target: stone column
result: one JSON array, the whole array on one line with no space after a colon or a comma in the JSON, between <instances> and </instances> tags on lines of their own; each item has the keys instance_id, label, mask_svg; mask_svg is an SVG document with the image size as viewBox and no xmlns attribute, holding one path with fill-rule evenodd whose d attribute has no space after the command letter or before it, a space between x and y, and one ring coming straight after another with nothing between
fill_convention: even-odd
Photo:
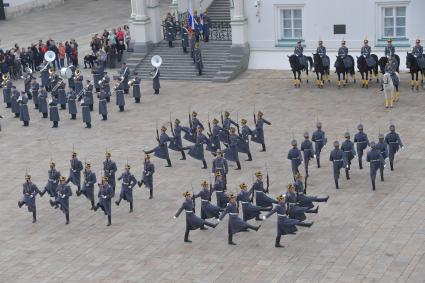
<instances>
[{"instance_id":1,"label":"stone column","mask_svg":"<svg viewBox=\"0 0 425 283\"><path fill-rule=\"evenodd\" d=\"M135 14L134 18L132 22L131 35L135 52L140 52L145 53L149 52L152 45L152 43L149 30L151 21L147 14L147 10L146 5L147 0L133 0L134 2Z\"/></svg>"},{"instance_id":2,"label":"stone column","mask_svg":"<svg viewBox=\"0 0 425 283\"><path fill-rule=\"evenodd\" d=\"M235 46L246 46L248 43L247 22L247 18L245 17L244 4L244 0L233 0L233 13L231 21L232 35L232 45Z\"/></svg>"},{"instance_id":3,"label":"stone column","mask_svg":"<svg viewBox=\"0 0 425 283\"><path fill-rule=\"evenodd\" d=\"M149 26L150 34L150 38L152 42L152 43L156 44L160 42L163 38L162 33L163 29L161 25L162 25L162 21L160 7L159 0L148 0L147 7L147 13L151 21L150 28Z\"/></svg>"},{"instance_id":4,"label":"stone column","mask_svg":"<svg viewBox=\"0 0 425 283\"><path fill-rule=\"evenodd\" d=\"M179 1L177 0L172 0L172 2L170 6L169 7L171 14L174 15L175 18L178 19L178 15Z\"/></svg>"},{"instance_id":5,"label":"stone column","mask_svg":"<svg viewBox=\"0 0 425 283\"><path fill-rule=\"evenodd\" d=\"M136 7L135 9L136 2L135 4L136 0L131 0L131 14L129 20L127 21L131 24L134 19L136 15Z\"/></svg>"}]
</instances>

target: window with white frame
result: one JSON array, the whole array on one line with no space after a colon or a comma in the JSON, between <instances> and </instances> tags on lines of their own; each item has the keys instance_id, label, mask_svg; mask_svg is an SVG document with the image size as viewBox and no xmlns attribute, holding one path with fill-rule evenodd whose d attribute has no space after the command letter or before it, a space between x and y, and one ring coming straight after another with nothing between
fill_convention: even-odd
<instances>
[{"instance_id":1,"label":"window with white frame","mask_svg":"<svg viewBox=\"0 0 425 283\"><path fill-rule=\"evenodd\" d=\"M406 6L398 6L396 7L383 7L383 38L406 38Z\"/></svg>"},{"instance_id":2,"label":"window with white frame","mask_svg":"<svg viewBox=\"0 0 425 283\"><path fill-rule=\"evenodd\" d=\"M294 8L296 9L281 9L282 38L285 39L298 39L302 38L302 9L298 8Z\"/></svg>"}]
</instances>

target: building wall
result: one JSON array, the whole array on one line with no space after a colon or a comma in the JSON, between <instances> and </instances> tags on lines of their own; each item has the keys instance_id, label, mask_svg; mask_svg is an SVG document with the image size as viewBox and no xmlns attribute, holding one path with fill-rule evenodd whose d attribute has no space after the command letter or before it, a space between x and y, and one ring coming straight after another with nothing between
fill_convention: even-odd
<instances>
[{"instance_id":1,"label":"building wall","mask_svg":"<svg viewBox=\"0 0 425 283\"><path fill-rule=\"evenodd\" d=\"M396 52L400 57L401 61L400 68L405 69L405 53L410 51L418 35L425 43L425 20L423 16L425 9L425 0L409 0L405 1L391 0L376 1L372 0L358 0L354 1L344 0L262 0L260 11L260 23L256 16L257 10L254 6L254 0L246 1L245 12L248 18L248 35L251 52L249 65L250 69L290 69L287 55L293 54L295 42L290 42L283 46L279 42L281 31L281 16L278 8L301 7L302 11L302 37L304 46L304 54L310 56L316 49L319 38L323 40L333 67L338 48L342 39L346 39L349 52L353 57L358 56L365 37L367 37L373 52L379 57L383 55L385 41L381 41L382 20L381 15L382 7L386 5L407 5L406 12L406 36L408 40L399 43L403 46L396 46ZM346 35L333 35L333 24L346 24Z\"/></svg>"},{"instance_id":2,"label":"building wall","mask_svg":"<svg viewBox=\"0 0 425 283\"><path fill-rule=\"evenodd\" d=\"M6 14L6 18L13 18L36 9L41 9L51 7L57 5L63 4L65 0L4 0L5 3L9 3L11 5L5 9Z\"/></svg>"}]
</instances>

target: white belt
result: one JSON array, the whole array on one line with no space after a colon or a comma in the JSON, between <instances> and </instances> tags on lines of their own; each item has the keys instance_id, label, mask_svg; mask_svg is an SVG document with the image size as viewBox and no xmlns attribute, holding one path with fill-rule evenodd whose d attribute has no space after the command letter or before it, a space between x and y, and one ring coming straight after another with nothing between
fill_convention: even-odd
<instances>
[{"instance_id":1,"label":"white belt","mask_svg":"<svg viewBox=\"0 0 425 283\"><path fill-rule=\"evenodd\" d=\"M318 142L323 140L321 139L317 139L319 140L315 140L315 142Z\"/></svg>"},{"instance_id":2,"label":"white belt","mask_svg":"<svg viewBox=\"0 0 425 283\"><path fill-rule=\"evenodd\" d=\"M359 143L366 143L368 141L359 141L361 142L356 142Z\"/></svg>"},{"instance_id":3,"label":"white belt","mask_svg":"<svg viewBox=\"0 0 425 283\"><path fill-rule=\"evenodd\" d=\"M396 142L388 142L391 144L396 144L394 143L398 144L397 140Z\"/></svg>"},{"instance_id":4,"label":"white belt","mask_svg":"<svg viewBox=\"0 0 425 283\"><path fill-rule=\"evenodd\" d=\"M216 190L216 193L223 193L223 191L220 191Z\"/></svg>"},{"instance_id":5,"label":"white belt","mask_svg":"<svg viewBox=\"0 0 425 283\"><path fill-rule=\"evenodd\" d=\"M57 105L51 106L53 105L48 106L51 108L57 108Z\"/></svg>"},{"instance_id":6,"label":"white belt","mask_svg":"<svg viewBox=\"0 0 425 283\"><path fill-rule=\"evenodd\" d=\"M129 183L122 183L125 185L129 185Z\"/></svg>"},{"instance_id":7,"label":"white belt","mask_svg":"<svg viewBox=\"0 0 425 283\"><path fill-rule=\"evenodd\" d=\"M227 213L230 215L238 215L238 213Z\"/></svg>"},{"instance_id":8,"label":"white belt","mask_svg":"<svg viewBox=\"0 0 425 283\"><path fill-rule=\"evenodd\" d=\"M292 160L296 160L301 158L299 157L295 157L297 158L292 158Z\"/></svg>"},{"instance_id":9,"label":"white belt","mask_svg":"<svg viewBox=\"0 0 425 283\"><path fill-rule=\"evenodd\" d=\"M262 191L257 190L254 192L259 193L265 193Z\"/></svg>"},{"instance_id":10,"label":"white belt","mask_svg":"<svg viewBox=\"0 0 425 283\"><path fill-rule=\"evenodd\" d=\"M185 210L186 213L193 213L193 211L191 210Z\"/></svg>"},{"instance_id":11,"label":"white belt","mask_svg":"<svg viewBox=\"0 0 425 283\"><path fill-rule=\"evenodd\" d=\"M242 204L246 204L250 202L245 202L241 201Z\"/></svg>"},{"instance_id":12,"label":"white belt","mask_svg":"<svg viewBox=\"0 0 425 283\"><path fill-rule=\"evenodd\" d=\"M106 99L101 99L98 101L106 101Z\"/></svg>"},{"instance_id":13,"label":"white belt","mask_svg":"<svg viewBox=\"0 0 425 283\"><path fill-rule=\"evenodd\" d=\"M342 159L338 160L334 160L334 162L340 162L344 160Z\"/></svg>"},{"instance_id":14,"label":"white belt","mask_svg":"<svg viewBox=\"0 0 425 283\"><path fill-rule=\"evenodd\" d=\"M381 160L376 159L378 160L372 160L369 162L379 162Z\"/></svg>"},{"instance_id":15,"label":"white belt","mask_svg":"<svg viewBox=\"0 0 425 283\"><path fill-rule=\"evenodd\" d=\"M207 200L203 200L203 199L200 201L205 202L210 202Z\"/></svg>"},{"instance_id":16,"label":"white belt","mask_svg":"<svg viewBox=\"0 0 425 283\"><path fill-rule=\"evenodd\" d=\"M280 217L287 217L287 215L283 214L277 214L279 218Z\"/></svg>"},{"instance_id":17,"label":"white belt","mask_svg":"<svg viewBox=\"0 0 425 283\"><path fill-rule=\"evenodd\" d=\"M352 152L350 151L343 151L346 152Z\"/></svg>"}]
</instances>

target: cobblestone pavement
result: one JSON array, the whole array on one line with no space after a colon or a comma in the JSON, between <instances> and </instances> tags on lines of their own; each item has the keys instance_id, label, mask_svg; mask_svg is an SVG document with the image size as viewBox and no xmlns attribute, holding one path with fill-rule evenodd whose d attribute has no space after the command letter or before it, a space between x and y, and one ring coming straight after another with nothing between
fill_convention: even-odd
<instances>
[{"instance_id":1,"label":"cobblestone pavement","mask_svg":"<svg viewBox=\"0 0 425 283\"><path fill-rule=\"evenodd\" d=\"M423 148L424 92L414 93L406 88L407 79L404 74L401 100L392 111L384 109L382 95L374 83L368 90L352 85L340 90L333 84L322 90L303 84L301 89L294 89L288 73L279 71L248 71L238 79L226 84L177 82L162 82L161 95L152 96L151 82L142 83L142 103L136 106L127 95L126 112L119 113L113 103L109 104L110 118L106 123L99 120L96 110L92 113L93 129L84 129L79 108L78 121L70 121L66 111L60 111L61 121L58 129L50 129L51 123L41 119L30 102L31 124L25 129L0 103L3 130L0 134L1 185L0 194L0 282L295 282L423 282L425 277L425 198L423 173L425 169ZM181 162L179 153L171 152L173 168L165 168L163 160L152 159L156 166L154 200L148 200L148 191L137 188L135 192L135 212L129 215L126 202L113 207L112 226L106 228L106 217L89 210L89 202L83 197L70 197L71 223L67 226L62 212L50 208L47 197L37 198L38 222L31 225L31 215L16 205L21 196L23 177L27 167L39 189L45 185L50 158L56 161L58 169L66 176L73 143L81 161L90 161L99 178L105 147L111 152L121 172L127 159L138 178L141 173L142 150L155 146L155 127L168 122L170 113L187 124L188 109L197 110L202 121L219 116L220 108L230 110L233 118L247 118L252 128L252 113L254 105L256 110L262 110L273 125L265 128L268 151L261 154L257 145L251 144L254 162L242 162L242 171L229 170L229 189L235 192L237 184L242 181L251 183L253 172L268 165L271 181L270 194L276 195L283 192L287 182L291 181L289 161L285 159L293 133L300 142L304 130L313 131L317 115L323 124L330 142L336 138L340 140L347 129L353 134L360 120L371 140L376 140L379 131L386 132L391 119L407 147L397 155L394 173L387 170L385 182L377 181L377 191L371 191L368 164L363 171L354 163L351 181L341 180L341 191L334 190L331 165L327 160L330 149L329 144L323 154L322 169L311 165L308 192L314 195L330 195L329 203L321 204L318 215L309 215L308 219L315 222L311 229L300 228L297 235L283 238L284 249L274 249L275 216L264 222L259 232L240 233L235 236L236 246L227 246L227 219L214 230L191 232L192 245L183 243L185 216L172 220L173 215L183 200L181 193L189 188L192 181L196 191L202 179L209 180L209 171L201 170L200 162L190 159ZM207 163L211 166L211 156L207 154Z\"/></svg>"}]
</instances>

